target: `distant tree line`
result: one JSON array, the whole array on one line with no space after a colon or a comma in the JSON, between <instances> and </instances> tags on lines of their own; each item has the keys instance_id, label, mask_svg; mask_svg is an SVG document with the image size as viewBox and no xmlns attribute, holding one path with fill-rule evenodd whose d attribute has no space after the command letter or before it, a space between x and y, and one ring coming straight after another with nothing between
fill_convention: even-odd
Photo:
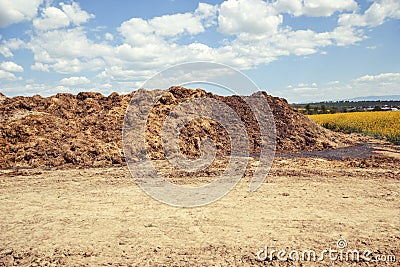
<instances>
[{"instance_id":1,"label":"distant tree line","mask_svg":"<svg viewBox=\"0 0 400 267\"><path fill-rule=\"evenodd\" d=\"M338 101L334 102L323 102L315 103L297 104L293 104L293 107L304 114L308 115L319 114L325 114L344 113L349 112L372 111L379 111L400 110L400 101Z\"/></svg>"}]
</instances>

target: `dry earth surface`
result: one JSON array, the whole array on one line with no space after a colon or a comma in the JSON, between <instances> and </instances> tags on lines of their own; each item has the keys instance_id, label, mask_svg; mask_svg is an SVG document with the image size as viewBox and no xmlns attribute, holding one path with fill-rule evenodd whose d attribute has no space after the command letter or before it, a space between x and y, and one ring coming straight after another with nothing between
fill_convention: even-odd
<instances>
[{"instance_id":1,"label":"dry earth surface","mask_svg":"<svg viewBox=\"0 0 400 267\"><path fill-rule=\"evenodd\" d=\"M172 183L199 185L209 182L221 173L226 165L225 157L230 154L230 139L218 123L208 119L192 120L181 132L179 139L182 154L195 158L199 156L199 144L206 138L214 139L217 149L217 160L208 168L194 175L175 170L165 161L161 140L163 122L180 103L197 98L211 98L225 103L238 114L248 133L251 156L259 155L261 146L260 129L243 98L236 96L223 97L211 94L199 89L195 90L172 86L168 91L155 90L146 92L140 105L127 105L136 92L126 95L112 94L106 97L98 93L60 94L45 98L40 96L8 98L0 94L0 266L105 266L311 266L400 266L400 148L384 142L359 136L332 132L317 125L291 107L285 99L264 95L268 102L275 122L277 156L266 180L256 192L250 193L246 190L258 161L252 158L243 180L225 197L211 204L197 208L177 208L160 203L144 193L131 177L124 160L121 138L125 111L139 112L143 105L153 105L158 96L163 95L153 107L146 125L146 145L147 151L160 172ZM323 262L291 261L258 261L257 252L267 246L271 249L291 251L312 249L318 252L335 247L338 239L346 239L349 249L370 250L374 255L397 256L396 262L344 262L327 260Z\"/></svg>"},{"instance_id":2,"label":"dry earth surface","mask_svg":"<svg viewBox=\"0 0 400 267\"><path fill-rule=\"evenodd\" d=\"M176 208L161 203L148 196L135 183L126 167L75 169L12 169L0 171L0 266L22 265L31 266L80 266L84 265L105 266L307 266L400 266L400 191L399 148L382 143L372 147L377 155L350 159L336 160L313 156L282 155L276 158L269 175L258 191L251 193L247 192L250 176L245 176L233 191L217 202L198 208ZM257 252L266 246L272 249L300 250L313 249L317 251L336 247L336 241L341 238L347 240L349 249L370 250L376 255L397 255L397 262L343 262L327 260L323 262L281 262L277 260L262 262L257 260ZM194 183L209 179L209 177L187 177ZM251 167L257 163L252 161Z\"/></svg>"}]
</instances>

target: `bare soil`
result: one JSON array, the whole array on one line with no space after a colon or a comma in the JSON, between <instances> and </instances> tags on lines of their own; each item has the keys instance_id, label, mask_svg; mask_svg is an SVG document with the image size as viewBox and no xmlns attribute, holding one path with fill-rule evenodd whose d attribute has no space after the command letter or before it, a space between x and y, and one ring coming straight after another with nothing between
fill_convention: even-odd
<instances>
[{"instance_id":1,"label":"bare soil","mask_svg":"<svg viewBox=\"0 0 400 267\"><path fill-rule=\"evenodd\" d=\"M176 208L161 203L148 196L135 183L126 167L52 170L38 169L12 169L0 171L0 266L22 265L27 266L192 266L400 266L400 157L399 148L382 143L373 147L372 156L337 159L329 159L315 155L286 157L282 156L277 157L271 170L263 185L254 194L247 191L250 177L246 176L230 193L220 200L209 205L197 208ZM277 260L262 262L257 260L257 252L267 246L272 249L302 250L311 249L318 251L336 247L337 239L346 239L349 249L370 250L376 255L397 255L397 262L343 262L327 260L323 262L281 262ZM200 181L210 177L189 177Z\"/></svg>"}]
</instances>

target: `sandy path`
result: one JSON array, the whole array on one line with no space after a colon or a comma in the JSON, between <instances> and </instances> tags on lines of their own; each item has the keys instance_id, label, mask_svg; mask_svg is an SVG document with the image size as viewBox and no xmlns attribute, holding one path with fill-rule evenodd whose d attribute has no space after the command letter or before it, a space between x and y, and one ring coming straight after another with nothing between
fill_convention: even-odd
<instances>
[{"instance_id":1,"label":"sandy path","mask_svg":"<svg viewBox=\"0 0 400 267\"><path fill-rule=\"evenodd\" d=\"M199 265L203 266L218 265L228 266L237 265L299 265L299 262L257 262L256 253L266 245L276 249L313 249L317 251L336 247L336 241L341 238L347 240L349 249L369 249L376 254L397 255L397 263L369 263L369 266L398 265L400 260L400 172L396 163L367 168L351 167L347 161L329 161L321 159L277 159L265 183L254 193L247 192L248 178L243 179L233 191L219 201L200 208L174 208L158 202L148 196L135 184L126 168L115 168L43 171L31 170L26 175L12 176L3 170L0 179L0 266L10 264L41 266L72 265ZM326 261L327 265L347 265L343 263ZM362 261L361 266L368 265Z\"/></svg>"}]
</instances>

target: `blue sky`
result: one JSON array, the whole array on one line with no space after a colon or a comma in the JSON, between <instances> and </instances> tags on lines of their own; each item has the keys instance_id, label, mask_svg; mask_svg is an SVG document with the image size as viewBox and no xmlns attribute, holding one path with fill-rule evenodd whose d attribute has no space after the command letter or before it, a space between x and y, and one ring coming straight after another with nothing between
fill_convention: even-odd
<instances>
[{"instance_id":1,"label":"blue sky","mask_svg":"<svg viewBox=\"0 0 400 267\"><path fill-rule=\"evenodd\" d=\"M98 91L106 95L114 91L124 93L134 90L159 71L178 64L195 61L211 61L228 65L244 73L262 89L273 95L287 98L291 102L344 99L362 96L400 94L400 55L398 47L400 40L400 0L359 1L351 0L256 0L192 1L187 0L139 1L102 0L90 1L0 0L0 92L8 96L40 94L46 96L62 92ZM250 89L243 88L239 94L252 94Z\"/></svg>"}]
</instances>

